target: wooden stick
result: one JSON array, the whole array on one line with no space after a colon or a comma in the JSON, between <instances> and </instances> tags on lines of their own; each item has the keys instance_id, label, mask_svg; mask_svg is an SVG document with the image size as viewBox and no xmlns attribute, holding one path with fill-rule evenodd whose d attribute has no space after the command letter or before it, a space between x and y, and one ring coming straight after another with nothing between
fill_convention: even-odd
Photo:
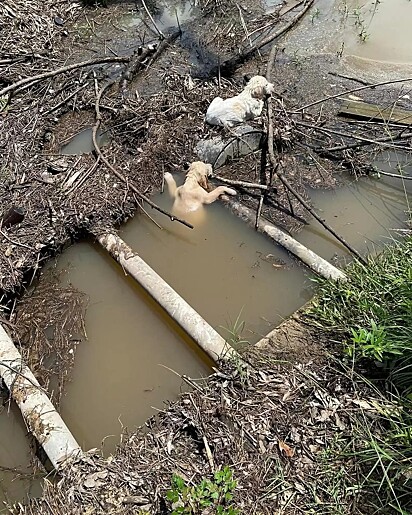
<instances>
[{"instance_id":1,"label":"wooden stick","mask_svg":"<svg viewBox=\"0 0 412 515\"><path fill-rule=\"evenodd\" d=\"M297 125L312 129L323 133L332 134L346 138L351 138L364 143L362 144L374 144L392 149L405 150L403 147L393 144L387 142L393 139L390 137L379 138L375 139L367 138L354 134L347 133L339 131L325 127L320 127L313 124L309 124L305 122L296 121L296 125ZM332 148L332 150L339 150L340 146L336 148ZM330 149L326 149L324 150L331 151Z\"/></svg>"},{"instance_id":2,"label":"wooden stick","mask_svg":"<svg viewBox=\"0 0 412 515\"><path fill-rule=\"evenodd\" d=\"M238 66L254 55L260 49L289 31L306 13L312 6L315 0L303 0L293 7L295 8L306 3L301 11L283 27L277 31L271 34L253 46L242 51L237 55L221 63L217 70L213 68L211 74L215 76L218 71L221 75L233 73L234 69Z\"/></svg>"},{"instance_id":3,"label":"wooden stick","mask_svg":"<svg viewBox=\"0 0 412 515\"><path fill-rule=\"evenodd\" d=\"M224 178L218 175L213 174L209 176L212 179L216 179L221 182L227 184L240 187L254 189L259 189L267 191L274 190L276 189L269 186L257 183L251 183L243 181Z\"/></svg>"},{"instance_id":4,"label":"wooden stick","mask_svg":"<svg viewBox=\"0 0 412 515\"><path fill-rule=\"evenodd\" d=\"M97 141L97 135L101 122L100 101L105 91L113 84L114 80L113 79L100 89L97 95L95 105L96 121L93 127L92 138L94 147L98 155L106 166L111 170L114 175L128 186L140 199L144 200L147 204L161 213L169 217L171 221L176 221L184 225L189 228L193 229L193 225L180 218L173 215L153 202L145 195L129 180L119 171L111 165L111 164L102 153Z\"/></svg>"},{"instance_id":5,"label":"wooden stick","mask_svg":"<svg viewBox=\"0 0 412 515\"><path fill-rule=\"evenodd\" d=\"M148 16L156 30L161 39L165 39L165 36L157 26L153 18L148 9L144 0L141 0L143 6Z\"/></svg>"},{"instance_id":6,"label":"wooden stick","mask_svg":"<svg viewBox=\"0 0 412 515\"><path fill-rule=\"evenodd\" d=\"M100 64L116 62L119 63L125 63L129 62L130 57L106 57L97 59L85 61L69 65L33 76L22 79L0 90L0 97L18 89L22 90L28 87L32 84L48 78L50 78L66 72L85 67Z\"/></svg>"},{"instance_id":7,"label":"wooden stick","mask_svg":"<svg viewBox=\"0 0 412 515\"><path fill-rule=\"evenodd\" d=\"M385 85L405 82L412 81L412 76L407 78L399 79L380 82L363 86L347 91L329 96L323 98L314 102L307 104L297 109L296 112L300 112L305 110L310 107L314 106L329 100L336 98L359 91Z\"/></svg>"},{"instance_id":8,"label":"wooden stick","mask_svg":"<svg viewBox=\"0 0 412 515\"><path fill-rule=\"evenodd\" d=\"M277 176L287 191L289 191L314 218L329 232L362 263L366 265L366 261L357 250L347 243L345 239L338 234L333 228L326 223L306 201L292 186L289 182L279 170L279 165L281 162L277 162L274 153L273 128L273 117L272 100L270 96L266 101L267 109L268 137L268 153L271 164ZM267 67L267 75L266 77L269 82L271 81L271 72L273 68L274 54L275 51L272 46L270 57Z\"/></svg>"}]
</instances>

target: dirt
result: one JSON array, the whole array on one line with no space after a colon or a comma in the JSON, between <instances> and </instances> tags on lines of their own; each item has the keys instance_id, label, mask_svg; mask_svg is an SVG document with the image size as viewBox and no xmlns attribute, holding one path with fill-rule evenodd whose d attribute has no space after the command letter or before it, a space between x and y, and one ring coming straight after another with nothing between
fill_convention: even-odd
<instances>
[{"instance_id":1,"label":"dirt","mask_svg":"<svg viewBox=\"0 0 412 515\"><path fill-rule=\"evenodd\" d=\"M195 160L194 149L198 141L223 131L205 126L203 113L215 95L234 95L242 89L244 73L265 74L267 63L263 53L237 70L234 77L204 80L205 71L189 61L190 51L202 49L210 70L217 60L231 56L245 35L237 15L237 3L203 2L202 29L184 46L175 43L129 84L124 98L115 84L101 100L102 129L110 128L110 141L101 152L125 176L123 183L93 155L66 156L62 172L52 168L61 145L79 131L95 123L96 92L117 70L112 66L78 70L39 82L9 97L2 97L0 194L4 213L12 206L23 208L26 214L22 223L0 231L0 286L4 315L13 319L16 295L32 280L43 263L70 241L112 230L139 211L139 198L128 188L132 181L143 194L150 195L160 188L164 171L184 171L183 163ZM58 484L46 484L44 498L16 508L14 513L136 513L144 505L150 513L169 513L165 497L174 470L193 483L222 465L232 465L238 485L235 499L243 513L310 513L330 501L330 494L314 487L326 450L337 434L350 440L353 421L360 413L353 400L370 399L371 392L336 368L327 354L329 338L308 328L301 319L294 319L279 328L266 348L250 352L249 359L258 370L246 371L237 366L223 367L206 382L185 395L136 433L125 436L117 453L107 461L95 453L65 469ZM0 33L0 85L1 89L24 77L48 71L72 62L102 55L127 55L156 37L147 27L132 46L119 47L123 32L113 20L135 8L133 3L114 2L110 7L84 10L77 2L4 1L0 7L3 27ZM352 81L327 75L339 67L339 58L333 55L300 59L285 54L280 45L273 76L279 101L275 101L276 146L285 176L308 201L307 187L334 188L337 173L348 166L360 173L366 164L363 153L344 152L330 159L318 155L313 148L333 145L347 140L313 129L318 125L353 131L334 117L339 107L339 100L300 113L297 108L328 95L358 86ZM310 217L275 177L276 194L263 209L264 216L290 231L298 231ZM224 166L219 175L255 182L260 176L260 155L256 154ZM391 86L368 91L368 99L377 103L399 101L399 91ZM242 11L252 27L262 27L269 19L251 1ZM355 496L341 499L343 513L354 513ZM258 197L240 191L240 199L256 208ZM379 125L368 128L369 138L381 134ZM345 480L348 485L356 481L357 467ZM339 463L332 462L330 475L338 474ZM207 455L205 442L211 447L213 467ZM264 116L255 125L266 128ZM103 25L106 37L97 34ZM367 505L356 512L367 513Z\"/></svg>"}]
</instances>

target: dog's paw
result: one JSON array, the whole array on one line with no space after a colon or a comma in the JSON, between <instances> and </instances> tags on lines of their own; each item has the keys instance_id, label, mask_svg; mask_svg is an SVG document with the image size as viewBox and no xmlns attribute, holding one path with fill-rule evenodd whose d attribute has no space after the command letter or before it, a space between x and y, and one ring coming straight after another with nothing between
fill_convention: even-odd
<instances>
[{"instance_id":1,"label":"dog's paw","mask_svg":"<svg viewBox=\"0 0 412 515\"><path fill-rule=\"evenodd\" d=\"M229 188L226 191L227 194L233 195L237 195L237 191L233 189Z\"/></svg>"},{"instance_id":2,"label":"dog's paw","mask_svg":"<svg viewBox=\"0 0 412 515\"><path fill-rule=\"evenodd\" d=\"M164 179L167 180L172 179L173 177L171 173L169 172L165 172L164 175Z\"/></svg>"}]
</instances>

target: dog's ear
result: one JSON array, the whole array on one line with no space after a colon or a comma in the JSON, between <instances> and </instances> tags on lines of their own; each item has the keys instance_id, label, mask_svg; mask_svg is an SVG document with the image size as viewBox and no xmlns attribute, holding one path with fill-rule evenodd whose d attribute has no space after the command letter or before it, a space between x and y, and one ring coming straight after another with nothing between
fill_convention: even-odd
<instances>
[{"instance_id":1,"label":"dog's ear","mask_svg":"<svg viewBox=\"0 0 412 515\"><path fill-rule=\"evenodd\" d=\"M244 74L243 77L243 84L246 85L247 85L250 80L252 77L252 76L248 74Z\"/></svg>"}]
</instances>

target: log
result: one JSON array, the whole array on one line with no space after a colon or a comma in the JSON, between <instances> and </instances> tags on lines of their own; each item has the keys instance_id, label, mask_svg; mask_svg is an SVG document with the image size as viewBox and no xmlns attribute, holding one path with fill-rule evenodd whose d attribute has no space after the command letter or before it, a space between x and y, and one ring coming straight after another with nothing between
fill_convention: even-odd
<instances>
[{"instance_id":1,"label":"log","mask_svg":"<svg viewBox=\"0 0 412 515\"><path fill-rule=\"evenodd\" d=\"M29 368L24 363L20 353L2 326L0 324L0 374L12 397L20 409L28 428L45 451L55 469L59 470L63 466L67 459L76 456L81 457L82 451L79 445Z\"/></svg>"},{"instance_id":2,"label":"log","mask_svg":"<svg viewBox=\"0 0 412 515\"><path fill-rule=\"evenodd\" d=\"M412 111L402 109L392 106L385 107L361 101L353 101L346 99L342 99L342 107L338 114L344 117L357 118L369 120L376 120L384 122L389 122L407 125L412 124Z\"/></svg>"},{"instance_id":3,"label":"log","mask_svg":"<svg viewBox=\"0 0 412 515\"><path fill-rule=\"evenodd\" d=\"M312 270L319 275L328 279L346 281L347 277L343 272L287 234L261 216L256 225L256 215L254 211L241 203L240 202L226 196L222 196L221 199L225 206L229 208L232 212L252 227L256 227L258 231L264 234L283 247L308 266Z\"/></svg>"},{"instance_id":4,"label":"log","mask_svg":"<svg viewBox=\"0 0 412 515\"><path fill-rule=\"evenodd\" d=\"M165 281L136 253L117 235L111 233L107 233L98 237L98 242L122 267L133 279L137 281L140 285L201 348L214 362L227 359L234 359L241 360L240 356L194 309Z\"/></svg>"}]
</instances>

